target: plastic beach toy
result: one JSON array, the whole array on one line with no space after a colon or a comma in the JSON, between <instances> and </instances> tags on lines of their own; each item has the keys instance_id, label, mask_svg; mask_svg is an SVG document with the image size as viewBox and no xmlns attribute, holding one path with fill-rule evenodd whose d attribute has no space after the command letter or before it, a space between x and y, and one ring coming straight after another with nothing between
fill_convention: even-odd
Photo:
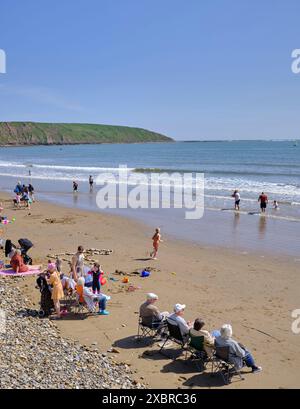
<instances>
[{"instance_id":1,"label":"plastic beach toy","mask_svg":"<svg viewBox=\"0 0 300 409\"><path fill-rule=\"evenodd\" d=\"M150 272L146 270L144 270L142 271L140 276L142 277L146 277L150 276Z\"/></svg>"}]
</instances>

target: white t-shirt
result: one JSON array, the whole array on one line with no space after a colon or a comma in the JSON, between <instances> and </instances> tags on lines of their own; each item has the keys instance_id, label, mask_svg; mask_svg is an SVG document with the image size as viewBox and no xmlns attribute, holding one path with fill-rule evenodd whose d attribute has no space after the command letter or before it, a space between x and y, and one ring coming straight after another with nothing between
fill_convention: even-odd
<instances>
[{"instance_id":1,"label":"white t-shirt","mask_svg":"<svg viewBox=\"0 0 300 409\"><path fill-rule=\"evenodd\" d=\"M241 200L240 199L240 195L237 191L235 194L235 201Z\"/></svg>"},{"instance_id":2,"label":"white t-shirt","mask_svg":"<svg viewBox=\"0 0 300 409\"><path fill-rule=\"evenodd\" d=\"M177 325L179 325L178 326L183 337L186 337L188 334L190 329L185 320L185 319L180 316L179 316L174 313L168 317L167 316L167 320L171 323L169 324Z\"/></svg>"}]
</instances>

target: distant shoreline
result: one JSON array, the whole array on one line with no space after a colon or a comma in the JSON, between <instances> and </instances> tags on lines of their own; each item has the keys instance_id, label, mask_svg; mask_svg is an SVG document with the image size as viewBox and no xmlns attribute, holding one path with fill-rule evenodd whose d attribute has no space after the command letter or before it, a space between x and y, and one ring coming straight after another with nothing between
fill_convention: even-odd
<instances>
[{"instance_id":1,"label":"distant shoreline","mask_svg":"<svg viewBox=\"0 0 300 409\"><path fill-rule=\"evenodd\" d=\"M41 144L3 144L5 145L0 144L0 148L13 148L22 147L22 148L38 146L70 146L91 145L124 145L145 144L154 144L152 143L159 144L163 143L161 144L180 142L182 141L177 141L171 140L169 141L162 141L132 142L95 142L63 143L51 143L45 144L47 143Z\"/></svg>"}]
</instances>

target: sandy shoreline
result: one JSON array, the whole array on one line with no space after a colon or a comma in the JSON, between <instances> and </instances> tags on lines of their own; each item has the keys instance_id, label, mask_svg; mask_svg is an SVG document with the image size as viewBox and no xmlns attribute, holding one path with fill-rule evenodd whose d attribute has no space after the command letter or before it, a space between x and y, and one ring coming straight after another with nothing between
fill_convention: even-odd
<instances>
[{"instance_id":1,"label":"sandy shoreline","mask_svg":"<svg viewBox=\"0 0 300 409\"><path fill-rule=\"evenodd\" d=\"M158 269L148 278L130 277L130 282L143 288L134 292L124 292L120 283L110 281L102 290L113 296L108 306L110 317L90 317L84 320L64 320L58 323L62 335L79 340L85 344L97 343L100 350L106 352L113 344L120 352L114 356L116 360L130 363L133 369L137 371L136 376L151 387L161 388L210 387L223 387L219 379L211 379L208 374L199 374L194 363L184 363L184 357L175 362L156 353L158 345L137 344L133 338L137 332L137 311L147 292L152 291L158 294L160 298L158 305L161 310L171 310L173 305L178 302L187 304L186 319L193 319L199 316L204 318L209 330L218 328L225 322L230 322L233 326L235 337L246 345L253 353L258 363L264 367L260 375L246 375L246 381L233 383L230 388L294 388L299 387L300 352L299 337L291 332L291 312L300 307L298 294L300 284L298 259L285 257L271 257L188 243L166 238L160 249L159 260L155 261L147 260L151 245L152 229L137 222L121 217L66 208L40 202L35 204L31 210L13 210L8 195L1 193L0 197L6 209L4 214L9 217L16 217L16 222L2 228L4 237L16 242L19 237L28 237L36 245L30 252L35 262L46 262L48 254L75 250L78 244L88 247L114 249L113 255L98 257L106 272L113 273L116 269L129 272L149 266ZM34 278L20 280L27 296L37 305L39 294L34 288ZM47 223L46 218L57 219L52 223Z\"/></svg>"}]
</instances>

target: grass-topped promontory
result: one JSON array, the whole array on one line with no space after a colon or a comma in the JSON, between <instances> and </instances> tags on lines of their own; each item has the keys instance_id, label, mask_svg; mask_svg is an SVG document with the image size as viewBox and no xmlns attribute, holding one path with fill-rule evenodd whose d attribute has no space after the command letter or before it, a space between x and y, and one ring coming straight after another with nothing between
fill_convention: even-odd
<instances>
[{"instance_id":1,"label":"grass-topped promontory","mask_svg":"<svg viewBox=\"0 0 300 409\"><path fill-rule=\"evenodd\" d=\"M157 142L172 142L173 140L167 136L140 128L129 127L125 126L102 125L92 124L68 123L47 123L25 122L0 122L0 145L40 145L63 144L87 144L110 143L134 143Z\"/></svg>"}]
</instances>

